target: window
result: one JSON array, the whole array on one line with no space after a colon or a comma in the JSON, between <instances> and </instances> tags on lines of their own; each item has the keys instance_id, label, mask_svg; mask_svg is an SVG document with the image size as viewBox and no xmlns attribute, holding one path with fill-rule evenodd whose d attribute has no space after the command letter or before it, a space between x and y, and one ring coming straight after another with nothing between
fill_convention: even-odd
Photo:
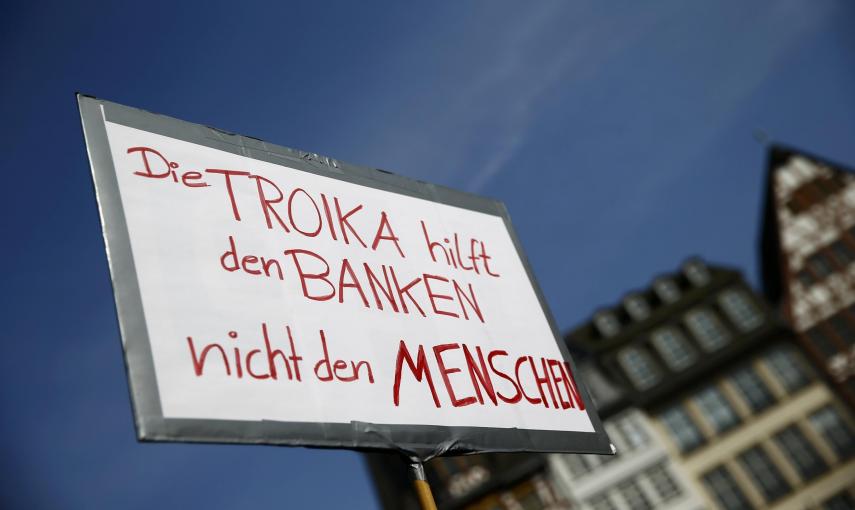
<instances>
[{"instance_id":1,"label":"window","mask_svg":"<svg viewBox=\"0 0 855 510\"><path fill-rule=\"evenodd\" d=\"M611 311L600 311L595 314L593 318L594 323L599 333L604 337L613 337L620 331L620 324L616 316Z\"/></svg>"},{"instance_id":2,"label":"window","mask_svg":"<svg viewBox=\"0 0 855 510\"><path fill-rule=\"evenodd\" d=\"M828 197L844 187L846 183L841 177L837 175L831 176L819 176L801 185L792 192L791 196L786 205L793 214L799 214L809 209L814 205L823 201Z\"/></svg>"},{"instance_id":3,"label":"window","mask_svg":"<svg viewBox=\"0 0 855 510\"><path fill-rule=\"evenodd\" d=\"M839 239L831 244L831 250L835 257L841 265L845 267L855 259L855 254L849 246L842 240Z\"/></svg>"},{"instance_id":4,"label":"window","mask_svg":"<svg viewBox=\"0 0 855 510\"><path fill-rule=\"evenodd\" d=\"M816 252L805 260L805 265L809 273L811 273L817 278L821 280L833 273L834 271L833 267L830 261L823 252Z\"/></svg>"},{"instance_id":5,"label":"window","mask_svg":"<svg viewBox=\"0 0 855 510\"><path fill-rule=\"evenodd\" d=\"M765 409L774 403L774 398L766 385L753 367L749 366L745 366L735 371L731 374L730 380L738 389L743 399L755 414Z\"/></svg>"},{"instance_id":6,"label":"window","mask_svg":"<svg viewBox=\"0 0 855 510\"><path fill-rule=\"evenodd\" d=\"M588 503L592 510L616 510L616 508L609 498L608 493L604 493L591 497L588 502Z\"/></svg>"},{"instance_id":7,"label":"window","mask_svg":"<svg viewBox=\"0 0 855 510\"><path fill-rule=\"evenodd\" d=\"M777 377L782 386L789 392L793 392L805 386L809 383L809 378L802 363L797 357L796 353L791 348L777 348L766 355L765 360Z\"/></svg>"},{"instance_id":8,"label":"window","mask_svg":"<svg viewBox=\"0 0 855 510\"><path fill-rule=\"evenodd\" d=\"M653 289L659 299L664 303L673 303L680 299L680 289L674 280L664 277L659 277L653 283Z\"/></svg>"},{"instance_id":9,"label":"window","mask_svg":"<svg viewBox=\"0 0 855 510\"><path fill-rule=\"evenodd\" d=\"M666 410L661 416L662 421L669 430L672 437L681 452L688 452L698 447L704 442L704 438L694 422L683 407L678 405Z\"/></svg>"},{"instance_id":10,"label":"window","mask_svg":"<svg viewBox=\"0 0 855 510\"><path fill-rule=\"evenodd\" d=\"M735 481L730 473L723 465L703 475L703 480L706 487L718 502L721 507L726 510L741 510L753 508Z\"/></svg>"},{"instance_id":11,"label":"window","mask_svg":"<svg viewBox=\"0 0 855 510\"><path fill-rule=\"evenodd\" d=\"M609 498L609 494L606 492L595 496L588 500L588 504L591 506L591 510L616 510L617 508L613 502Z\"/></svg>"},{"instance_id":12,"label":"window","mask_svg":"<svg viewBox=\"0 0 855 510\"><path fill-rule=\"evenodd\" d=\"M803 287L808 288L817 282L813 275L805 270L802 270L797 273L797 277Z\"/></svg>"},{"instance_id":13,"label":"window","mask_svg":"<svg viewBox=\"0 0 855 510\"><path fill-rule=\"evenodd\" d=\"M656 349L669 367L674 370L682 370L692 365L697 357L695 350L690 346L684 336L678 331L672 327L668 327L653 332L651 336L652 342Z\"/></svg>"},{"instance_id":14,"label":"window","mask_svg":"<svg viewBox=\"0 0 855 510\"><path fill-rule=\"evenodd\" d=\"M790 491L790 486L783 477L778 469L773 463L766 452L759 446L754 446L739 456L742 465L751 476L755 484L761 491L764 495L767 501L774 501L782 497Z\"/></svg>"},{"instance_id":15,"label":"window","mask_svg":"<svg viewBox=\"0 0 855 510\"><path fill-rule=\"evenodd\" d=\"M850 318L855 317L855 304L853 304L848 307L848 309L840 312L841 314L848 313ZM855 346L855 335L851 335L843 340L846 344L851 347Z\"/></svg>"},{"instance_id":16,"label":"window","mask_svg":"<svg viewBox=\"0 0 855 510\"><path fill-rule=\"evenodd\" d=\"M846 180L842 175L835 173L832 174L822 175L815 180L817 187L827 196L831 196L847 186Z\"/></svg>"},{"instance_id":17,"label":"window","mask_svg":"<svg viewBox=\"0 0 855 510\"><path fill-rule=\"evenodd\" d=\"M668 471L664 464L659 464L647 470L647 475L653 487L660 499L664 502L669 501L681 495L681 490Z\"/></svg>"},{"instance_id":18,"label":"window","mask_svg":"<svg viewBox=\"0 0 855 510\"><path fill-rule=\"evenodd\" d=\"M702 286L708 283L711 278L708 267L701 260L693 259L684 264L683 271L689 281L696 286Z\"/></svg>"},{"instance_id":19,"label":"window","mask_svg":"<svg viewBox=\"0 0 855 510\"><path fill-rule=\"evenodd\" d=\"M698 393L694 400L707 421L717 433L721 433L733 427L739 423L740 419L731 406L729 402L720 390L714 386L710 386Z\"/></svg>"},{"instance_id":20,"label":"window","mask_svg":"<svg viewBox=\"0 0 855 510\"><path fill-rule=\"evenodd\" d=\"M623 498L626 502L629 508L636 510L651 510L652 508L650 502L636 482L633 480L629 480L619 485L618 490Z\"/></svg>"},{"instance_id":21,"label":"window","mask_svg":"<svg viewBox=\"0 0 855 510\"><path fill-rule=\"evenodd\" d=\"M825 439L840 459L848 459L855 451L855 434L850 426L843 418L837 409L832 406L827 406L810 416L810 421L815 430Z\"/></svg>"},{"instance_id":22,"label":"window","mask_svg":"<svg viewBox=\"0 0 855 510\"><path fill-rule=\"evenodd\" d=\"M621 350L618 355L618 360L632 383L637 388L642 390L647 389L657 384L661 378L661 374L654 362L647 352L641 350L635 347L628 347Z\"/></svg>"},{"instance_id":23,"label":"window","mask_svg":"<svg viewBox=\"0 0 855 510\"><path fill-rule=\"evenodd\" d=\"M628 295L624 302L624 306L630 316L636 320L643 320L650 316L650 307L644 296L638 294Z\"/></svg>"},{"instance_id":24,"label":"window","mask_svg":"<svg viewBox=\"0 0 855 510\"><path fill-rule=\"evenodd\" d=\"M729 318L741 331L745 332L750 331L758 327L764 322L764 318L757 306L744 290L740 289L730 289L721 293L719 297L719 303Z\"/></svg>"},{"instance_id":25,"label":"window","mask_svg":"<svg viewBox=\"0 0 855 510\"><path fill-rule=\"evenodd\" d=\"M648 437L647 433L635 417L629 416L618 421L617 426L620 435L624 438L627 448L631 450L636 449L645 445L648 443Z\"/></svg>"},{"instance_id":26,"label":"window","mask_svg":"<svg viewBox=\"0 0 855 510\"><path fill-rule=\"evenodd\" d=\"M825 471L827 467L825 463L801 431L796 425L792 425L775 435L775 442L786 455L789 461L796 469L803 480L808 480L812 479Z\"/></svg>"},{"instance_id":27,"label":"window","mask_svg":"<svg viewBox=\"0 0 855 510\"><path fill-rule=\"evenodd\" d=\"M841 492L824 502L822 508L825 510L850 510L855 509L855 498L846 492Z\"/></svg>"},{"instance_id":28,"label":"window","mask_svg":"<svg viewBox=\"0 0 855 510\"><path fill-rule=\"evenodd\" d=\"M576 479L584 476L589 473L589 468L582 455L574 454L565 455L564 458L566 464L571 473Z\"/></svg>"},{"instance_id":29,"label":"window","mask_svg":"<svg viewBox=\"0 0 855 510\"><path fill-rule=\"evenodd\" d=\"M685 317L685 321L690 330L704 350L709 351L714 351L720 349L730 341L730 334L725 328L722 323L714 313L707 309L699 309L688 312Z\"/></svg>"},{"instance_id":30,"label":"window","mask_svg":"<svg viewBox=\"0 0 855 510\"><path fill-rule=\"evenodd\" d=\"M818 348L821 353L826 357L830 357L838 353L839 351L831 338L824 332L822 325L819 325L809 330L805 334L810 343Z\"/></svg>"},{"instance_id":31,"label":"window","mask_svg":"<svg viewBox=\"0 0 855 510\"><path fill-rule=\"evenodd\" d=\"M852 339L855 338L855 329L850 321L846 316L847 312L846 310L833 316L829 321L835 332L839 337L839 338L845 342L852 343Z\"/></svg>"}]
</instances>

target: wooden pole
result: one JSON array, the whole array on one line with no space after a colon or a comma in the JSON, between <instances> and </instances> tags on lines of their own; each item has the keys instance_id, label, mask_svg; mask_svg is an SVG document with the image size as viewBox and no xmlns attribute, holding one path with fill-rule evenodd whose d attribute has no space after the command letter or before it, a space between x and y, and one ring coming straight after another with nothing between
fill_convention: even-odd
<instances>
[{"instance_id":1,"label":"wooden pole","mask_svg":"<svg viewBox=\"0 0 855 510\"><path fill-rule=\"evenodd\" d=\"M412 462L410 465L411 472L413 479L413 484L422 510L437 510L431 489L426 479L425 475L424 468L421 462Z\"/></svg>"}]
</instances>

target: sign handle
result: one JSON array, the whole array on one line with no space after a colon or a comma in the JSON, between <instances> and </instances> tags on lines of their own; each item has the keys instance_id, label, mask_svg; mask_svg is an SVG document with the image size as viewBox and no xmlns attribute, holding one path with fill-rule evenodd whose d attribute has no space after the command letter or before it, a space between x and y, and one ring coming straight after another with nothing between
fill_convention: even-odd
<instances>
[{"instance_id":1,"label":"sign handle","mask_svg":"<svg viewBox=\"0 0 855 510\"><path fill-rule=\"evenodd\" d=\"M411 474L413 478L413 485L422 510L437 510L436 504L434 500L430 486L426 478L424 468L422 462L412 462L410 465Z\"/></svg>"}]
</instances>

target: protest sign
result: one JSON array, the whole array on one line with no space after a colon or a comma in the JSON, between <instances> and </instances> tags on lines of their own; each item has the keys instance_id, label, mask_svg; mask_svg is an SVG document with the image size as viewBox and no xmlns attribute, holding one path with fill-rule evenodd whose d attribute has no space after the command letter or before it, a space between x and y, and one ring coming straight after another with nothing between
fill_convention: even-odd
<instances>
[{"instance_id":1,"label":"protest sign","mask_svg":"<svg viewBox=\"0 0 855 510\"><path fill-rule=\"evenodd\" d=\"M528 266L504 206L500 202L240 136L84 96L78 98L105 237L139 438L145 440L235 442L400 450L422 457L449 452L490 451L549 451L611 453L610 445Z\"/></svg>"}]
</instances>

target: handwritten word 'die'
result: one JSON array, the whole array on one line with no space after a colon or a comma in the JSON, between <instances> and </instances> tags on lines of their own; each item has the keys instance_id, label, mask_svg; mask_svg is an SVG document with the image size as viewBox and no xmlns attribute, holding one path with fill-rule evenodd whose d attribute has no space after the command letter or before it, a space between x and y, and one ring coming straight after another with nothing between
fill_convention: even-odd
<instances>
[{"instance_id":1,"label":"handwritten word 'die'","mask_svg":"<svg viewBox=\"0 0 855 510\"><path fill-rule=\"evenodd\" d=\"M185 171L180 174L180 181L177 170L180 165L176 162L170 162L157 150L145 147L132 147L127 150L127 154L140 153L145 169L136 171L135 170L134 175L156 179L160 179L171 178L174 183L180 183L187 187L192 188L208 187L211 185L202 181L203 173L196 171ZM153 161L148 158L151 155L157 158Z\"/></svg>"}]
</instances>

